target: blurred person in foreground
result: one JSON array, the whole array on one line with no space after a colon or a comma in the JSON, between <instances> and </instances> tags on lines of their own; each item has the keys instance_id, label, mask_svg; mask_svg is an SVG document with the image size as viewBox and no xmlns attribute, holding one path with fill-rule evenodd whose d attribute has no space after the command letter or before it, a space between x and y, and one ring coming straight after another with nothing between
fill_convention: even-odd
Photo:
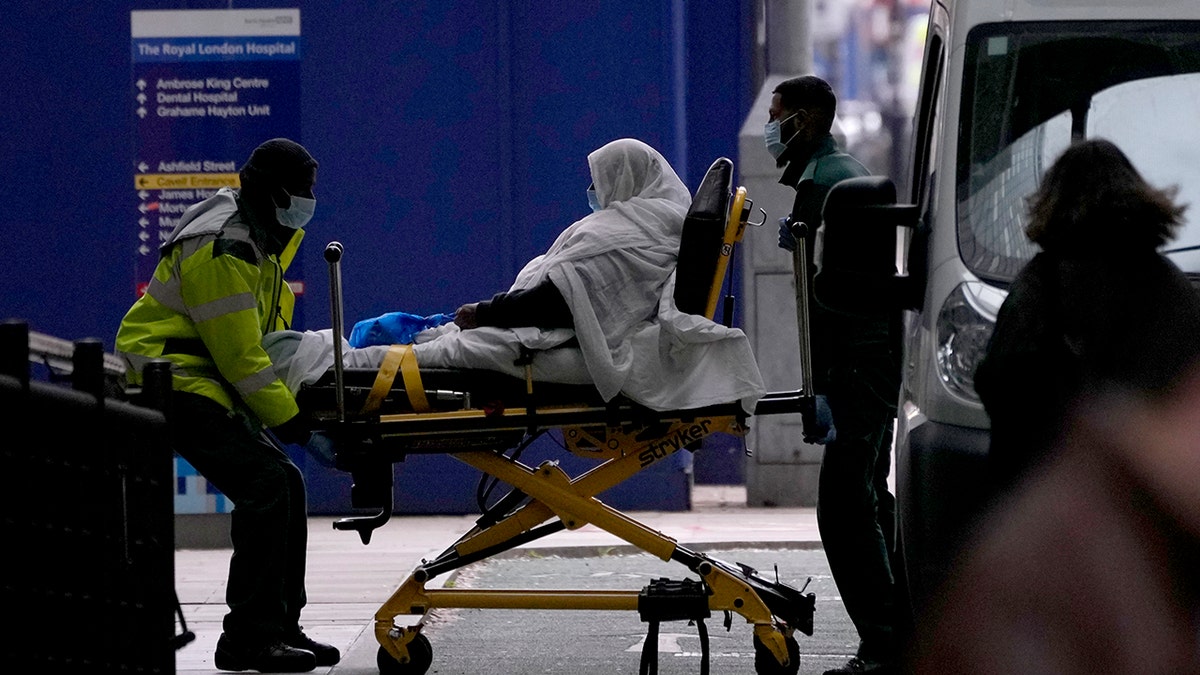
<instances>
[{"instance_id":1,"label":"blurred person in foreground","mask_svg":"<svg viewBox=\"0 0 1200 675\"><path fill-rule=\"evenodd\" d=\"M997 504L980 536L952 574L935 607L921 619L909 669L916 673L972 673L985 674L1200 673L1200 360L1187 380L1173 389L1170 397L1147 397L1125 389L1089 398L1044 468Z\"/></svg>"}]
</instances>

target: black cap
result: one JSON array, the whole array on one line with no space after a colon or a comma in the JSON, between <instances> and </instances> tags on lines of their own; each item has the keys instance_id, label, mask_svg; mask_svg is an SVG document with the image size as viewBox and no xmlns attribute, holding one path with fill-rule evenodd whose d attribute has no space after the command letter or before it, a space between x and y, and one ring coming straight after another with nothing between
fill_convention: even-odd
<instances>
[{"instance_id":1,"label":"black cap","mask_svg":"<svg viewBox=\"0 0 1200 675\"><path fill-rule=\"evenodd\" d=\"M317 162L302 145L285 138L275 138L262 143L252 153L240 171L240 179L244 187L260 188L268 191L280 186L290 194L297 194L308 189L311 184L312 170L319 166Z\"/></svg>"}]
</instances>

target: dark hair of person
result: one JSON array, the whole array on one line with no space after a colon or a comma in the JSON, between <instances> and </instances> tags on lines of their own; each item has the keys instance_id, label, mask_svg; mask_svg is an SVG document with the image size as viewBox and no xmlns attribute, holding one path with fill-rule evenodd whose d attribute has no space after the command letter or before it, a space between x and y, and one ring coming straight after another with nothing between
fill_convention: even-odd
<instances>
[{"instance_id":1,"label":"dark hair of person","mask_svg":"<svg viewBox=\"0 0 1200 675\"><path fill-rule=\"evenodd\" d=\"M827 132L831 129L836 110L836 97L830 85L819 77L808 75L785 80L775 87L772 93L779 94L782 107L789 110L805 110L816 114L821 124L821 129Z\"/></svg>"},{"instance_id":2,"label":"dark hair of person","mask_svg":"<svg viewBox=\"0 0 1200 675\"><path fill-rule=\"evenodd\" d=\"M1174 203L1178 188L1156 189L1145 181L1122 151L1112 142L1102 139L1090 139L1076 142L1063 152L1045 174L1039 188L1029 199L1030 221L1026 228L1027 237L1046 251L1072 251L1106 249L1156 249L1172 239L1180 225L1186 206Z\"/></svg>"}]
</instances>

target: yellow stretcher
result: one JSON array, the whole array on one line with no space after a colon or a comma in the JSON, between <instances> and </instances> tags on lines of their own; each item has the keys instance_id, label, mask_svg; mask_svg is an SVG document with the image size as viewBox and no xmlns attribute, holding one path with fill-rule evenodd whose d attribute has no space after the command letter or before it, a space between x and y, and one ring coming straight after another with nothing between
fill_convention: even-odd
<instances>
[{"instance_id":1,"label":"yellow stretcher","mask_svg":"<svg viewBox=\"0 0 1200 675\"><path fill-rule=\"evenodd\" d=\"M414 453L448 453L512 489L485 509L474 527L434 560L423 562L375 613L375 636L379 643L378 666L384 675L425 673L432 663L432 649L419 618L409 625L397 624L399 615L421 617L438 608L637 610L655 635L659 621L694 620L701 630L703 674L708 668L707 637L703 622L713 612L723 612L728 626L736 613L752 624L758 674L798 672L798 644L793 631L812 635L815 595L763 577L748 566L727 563L685 547L601 502L595 496L679 451L695 449L703 438L715 433L745 435L749 417L738 402L698 409L664 412L649 410L621 397L604 403L592 386L546 384L493 371L417 369L410 353L398 346L378 370L344 369L338 348L332 373L299 393L302 414L335 441L337 467L353 474L352 505L378 513L336 520L334 528L357 531L364 542L391 517L393 464ZM699 579L659 580L643 589L622 591L427 588L430 579L555 532L577 529L589 523L663 560L680 562ZM741 240L752 208L744 188L732 189L733 162L720 157L706 173L685 222L677 272L676 305L683 311L713 317L734 245ZM569 476L553 461L530 467L517 460L521 450L548 430L558 430L569 452L600 462L579 476ZM755 415L799 412L805 392L768 393L757 405ZM330 266L334 325L341 331L340 244L333 242L325 250ZM650 648L642 655L642 672L654 671Z\"/></svg>"}]
</instances>

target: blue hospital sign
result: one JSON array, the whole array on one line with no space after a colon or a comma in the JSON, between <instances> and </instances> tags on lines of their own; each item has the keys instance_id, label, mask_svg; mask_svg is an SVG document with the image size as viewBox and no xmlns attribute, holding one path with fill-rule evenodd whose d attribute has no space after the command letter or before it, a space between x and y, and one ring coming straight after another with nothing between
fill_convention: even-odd
<instances>
[{"instance_id":1,"label":"blue hospital sign","mask_svg":"<svg viewBox=\"0 0 1200 675\"><path fill-rule=\"evenodd\" d=\"M136 132L133 168L133 218L136 223L136 279L139 294L151 277L158 258L158 245L173 230L185 208L212 195L221 186L238 186L238 169L254 147L272 137L286 137L300 141L300 17L298 8L260 10L172 10L131 12L132 110ZM290 276L296 278L300 271L293 267Z\"/></svg>"},{"instance_id":2,"label":"blue hospital sign","mask_svg":"<svg viewBox=\"0 0 1200 675\"><path fill-rule=\"evenodd\" d=\"M175 227L186 209L226 186L239 186L238 169L256 146L270 138L285 137L300 141L300 18L299 9L266 9L258 10L176 10L131 12L131 100L135 145L130 215L135 224L136 289L142 294L159 260L159 246ZM222 513L232 510L232 504L182 459L176 458L175 513ZM299 257L289 270L289 280L299 300L304 286ZM296 303L296 324L301 325L301 303Z\"/></svg>"}]
</instances>

